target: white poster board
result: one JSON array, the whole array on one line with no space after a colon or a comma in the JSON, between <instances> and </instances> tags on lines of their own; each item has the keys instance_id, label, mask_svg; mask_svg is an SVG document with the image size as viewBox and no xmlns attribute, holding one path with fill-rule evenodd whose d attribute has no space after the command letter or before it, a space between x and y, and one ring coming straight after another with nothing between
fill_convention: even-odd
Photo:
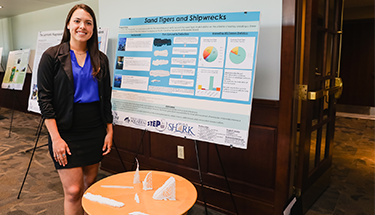
<instances>
[{"instance_id":1,"label":"white poster board","mask_svg":"<svg viewBox=\"0 0 375 215\"><path fill-rule=\"evenodd\" d=\"M26 49L24 50L10 51L8 56L8 60L7 65L2 84L2 89L22 90L24 83L28 66L29 59L30 53L30 49Z\"/></svg>"},{"instance_id":2,"label":"white poster board","mask_svg":"<svg viewBox=\"0 0 375 215\"><path fill-rule=\"evenodd\" d=\"M37 112L35 113L40 113L39 106L37 100L38 96L37 81L37 73L40 60L42 55L48 48L56 45L60 43L62 38L63 32L62 30L58 30L56 31L48 31L38 32L37 43L35 53L33 68L31 82L30 87L30 91L28 107L28 111Z\"/></svg>"},{"instance_id":3,"label":"white poster board","mask_svg":"<svg viewBox=\"0 0 375 215\"><path fill-rule=\"evenodd\" d=\"M40 113L39 105L37 101L38 95L37 80L37 73L40 60L42 55L48 48L56 45L60 43L63 35L63 30L57 30L55 31L47 31L39 32L38 35L36 48L32 76L30 88L30 92L28 106L28 110L33 112ZM100 28L98 30L99 50L106 53L108 44L108 36L109 28Z\"/></svg>"},{"instance_id":4,"label":"white poster board","mask_svg":"<svg viewBox=\"0 0 375 215\"><path fill-rule=\"evenodd\" d=\"M3 47L0 47L0 67L1 71L3 71L2 60L1 62L2 58Z\"/></svg>"},{"instance_id":5,"label":"white poster board","mask_svg":"<svg viewBox=\"0 0 375 215\"><path fill-rule=\"evenodd\" d=\"M120 21L115 67L114 71L112 100L115 124L186 138L246 149L250 122L259 31L260 12L237 12L229 13L195 14L124 19Z\"/></svg>"},{"instance_id":6,"label":"white poster board","mask_svg":"<svg viewBox=\"0 0 375 215\"><path fill-rule=\"evenodd\" d=\"M106 54L107 53L108 43L109 28L99 28L98 31L98 38L99 50Z\"/></svg>"}]
</instances>

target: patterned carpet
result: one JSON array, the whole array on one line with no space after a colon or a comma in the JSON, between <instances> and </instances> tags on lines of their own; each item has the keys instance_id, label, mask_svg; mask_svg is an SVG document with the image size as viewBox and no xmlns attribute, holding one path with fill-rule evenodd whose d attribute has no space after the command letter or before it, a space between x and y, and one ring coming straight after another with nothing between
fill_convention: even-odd
<instances>
[{"instance_id":1,"label":"patterned carpet","mask_svg":"<svg viewBox=\"0 0 375 215\"><path fill-rule=\"evenodd\" d=\"M48 153L47 147L42 145L47 144L47 130L43 128L38 144L39 148L36 152L19 199L17 198L32 152L37 137L36 132L40 119L40 115L15 111L12 124L11 133L9 138L12 111L5 108L0 108L0 215L58 215L63 214L63 192L59 178ZM374 157L375 142L374 135L374 121L364 119L337 117L334 150L332 184L322 196L307 213L307 215L323 214L346 215L374 215L374 170L375 166ZM196 205L187 214L192 215L204 215L203 206ZM98 180L111 174L100 170ZM220 215L221 213L209 210L209 215Z\"/></svg>"},{"instance_id":2,"label":"patterned carpet","mask_svg":"<svg viewBox=\"0 0 375 215\"><path fill-rule=\"evenodd\" d=\"M374 207L375 199L374 200L375 164L375 122L373 117L368 117L373 120L363 118L348 118L339 113L340 117L336 117L335 141L333 151L333 159L331 185L319 199L315 203L305 215L375 215Z\"/></svg>"},{"instance_id":3,"label":"patterned carpet","mask_svg":"<svg viewBox=\"0 0 375 215\"><path fill-rule=\"evenodd\" d=\"M37 137L37 128L41 118L39 114L25 113L14 110L13 121L12 120L12 111L2 107L0 110L0 205L0 215L63 215L63 190L57 173L50 158L47 146L43 146L47 143L47 129L43 127L38 143L38 148L35 153L24 185L19 199L17 199L32 153ZM204 214L204 206L196 205L189 211L188 215L199 215ZM99 180L111 174L100 169L97 180ZM221 213L208 209L209 215L223 215Z\"/></svg>"}]
</instances>

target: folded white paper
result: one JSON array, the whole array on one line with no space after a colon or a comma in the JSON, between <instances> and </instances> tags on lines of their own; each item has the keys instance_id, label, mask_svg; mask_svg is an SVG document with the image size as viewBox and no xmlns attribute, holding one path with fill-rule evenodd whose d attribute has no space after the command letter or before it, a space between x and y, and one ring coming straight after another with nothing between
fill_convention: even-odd
<instances>
[{"instance_id":1,"label":"folded white paper","mask_svg":"<svg viewBox=\"0 0 375 215\"><path fill-rule=\"evenodd\" d=\"M129 189L134 189L134 187L132 186L125 186L111 185L101 185L101 187L108 188L114 188Z\"/></svg>"},{"instance_id":2,"label":"folded white paper","mask_svg":"<svg viewBox=\"0 0 375 215\"><path fill-rule=\"evenodd\" d=\"M150 171L146 176L143 182L142 181L143 185L143 189L146 190L151 190L153 189L152 178L152 171Z\"/></svg>"},{"instance_id":3,"label":"folded white paper","mask_svg":"<svg viewBox=\"0 0 375 215\"><path fill-rule=\"evenodd\" d=\"M156 190L153 196L153 199L158 200L176 200L176 182L174 177L170 177L161 187Z\"/></svg>"},{"instance_id":4,"label":"folded white paper","mask_svg":"<svg viewBox=\"0 0 375 215\"><path fill-rule=\"evenodd\" d=\"M124 203L116 201L116 200L111 199L104 197L103 197L100 195L96 195L89 193L87 193L83 195L83 197L91 201L97 202L103 204L104 204L115 207L123 207L124 205Z\"/></svg>"},{"instance_id":5,"label":"folded white paper","mask_svg":"<svg viewBox=\"0 0 375 215\"><path fill-rule=\"evenodd\" d=\"M149 215L141 212L135 211L137 212L132 212L128 214L130 215Z\"/></svg>"},{"instance_id":6,"label":"folded white paper","mask_svg":"<svg viewBox=\"0 0 375 215\"><path fill-rule=\"evenodd\" d=\"M135 197L136 198L134 198L137 203L138 203L139 205L140 201L138 194L136 192Z\"/></svg>"},{"instance_id":7,"label":"folded white paper","mask_svg":"<svg viewBox=\"0 0 375 215\"><path fill-rule=\"evenodd\" d=\"M137 166L136 171L134 175L133 182L133 184L141 183L139 173L139 163L137 159L135 157L137 164Z\"/></svg>"}]
</instances>

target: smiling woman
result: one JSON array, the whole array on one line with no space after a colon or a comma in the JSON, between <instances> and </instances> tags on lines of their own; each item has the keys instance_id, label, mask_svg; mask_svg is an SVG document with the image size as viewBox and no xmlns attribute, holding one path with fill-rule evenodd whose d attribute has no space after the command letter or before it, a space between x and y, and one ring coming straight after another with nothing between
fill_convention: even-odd
<instances>
[{"instance_id":1,"label":"smiling woman","mask_svg":"<svg viewBox=\"0 0 375 215\"><path fill-rule=\"evenodd\" d=\"M67 16L62 40L60 44L50 48L45 51L40 61L38 71L38 79L39 105L49 133L48 143L50 154L60 177L64 190L64 206L65 214L84 214L80 202L83 193L90 185L94 183L98 172L99 163L105 155L110 152L112 144L112 116L110 98L111 92L108 59L98 48L98 35L95 15L92 9L84 4L78 4L71 9Z\"/></svg>"}]
</instances>

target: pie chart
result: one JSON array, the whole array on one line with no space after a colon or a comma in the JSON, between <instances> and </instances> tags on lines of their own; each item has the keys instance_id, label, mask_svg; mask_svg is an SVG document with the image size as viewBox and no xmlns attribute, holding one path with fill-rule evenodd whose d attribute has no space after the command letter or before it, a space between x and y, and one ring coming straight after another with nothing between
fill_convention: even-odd
<instances>
[{"instance_id":1,"label":"pie chart","mask_svg":"<svg viewBox=\"0 0 375 215\"><path fill-rule=\"evenodd\" d=\"M238 47L234 47L231 51L229 55L230 60L235 64L239 64L243 62L244 61L246 57L246 53L244 49L242 47L236 46Z\"/></svg>"},{"instance_id":2,"label":"pie chart","mask_svg":"<svg viewBox=\"0 0 375 215\"><path fill-rule=\"evenodd\" d=\"M208 46L208 47L204 49L203 54L203 58L208 62L212 62L216 60L218 56L218 52L216 48L212 46Z\"/></svg>"}]
</instances>

